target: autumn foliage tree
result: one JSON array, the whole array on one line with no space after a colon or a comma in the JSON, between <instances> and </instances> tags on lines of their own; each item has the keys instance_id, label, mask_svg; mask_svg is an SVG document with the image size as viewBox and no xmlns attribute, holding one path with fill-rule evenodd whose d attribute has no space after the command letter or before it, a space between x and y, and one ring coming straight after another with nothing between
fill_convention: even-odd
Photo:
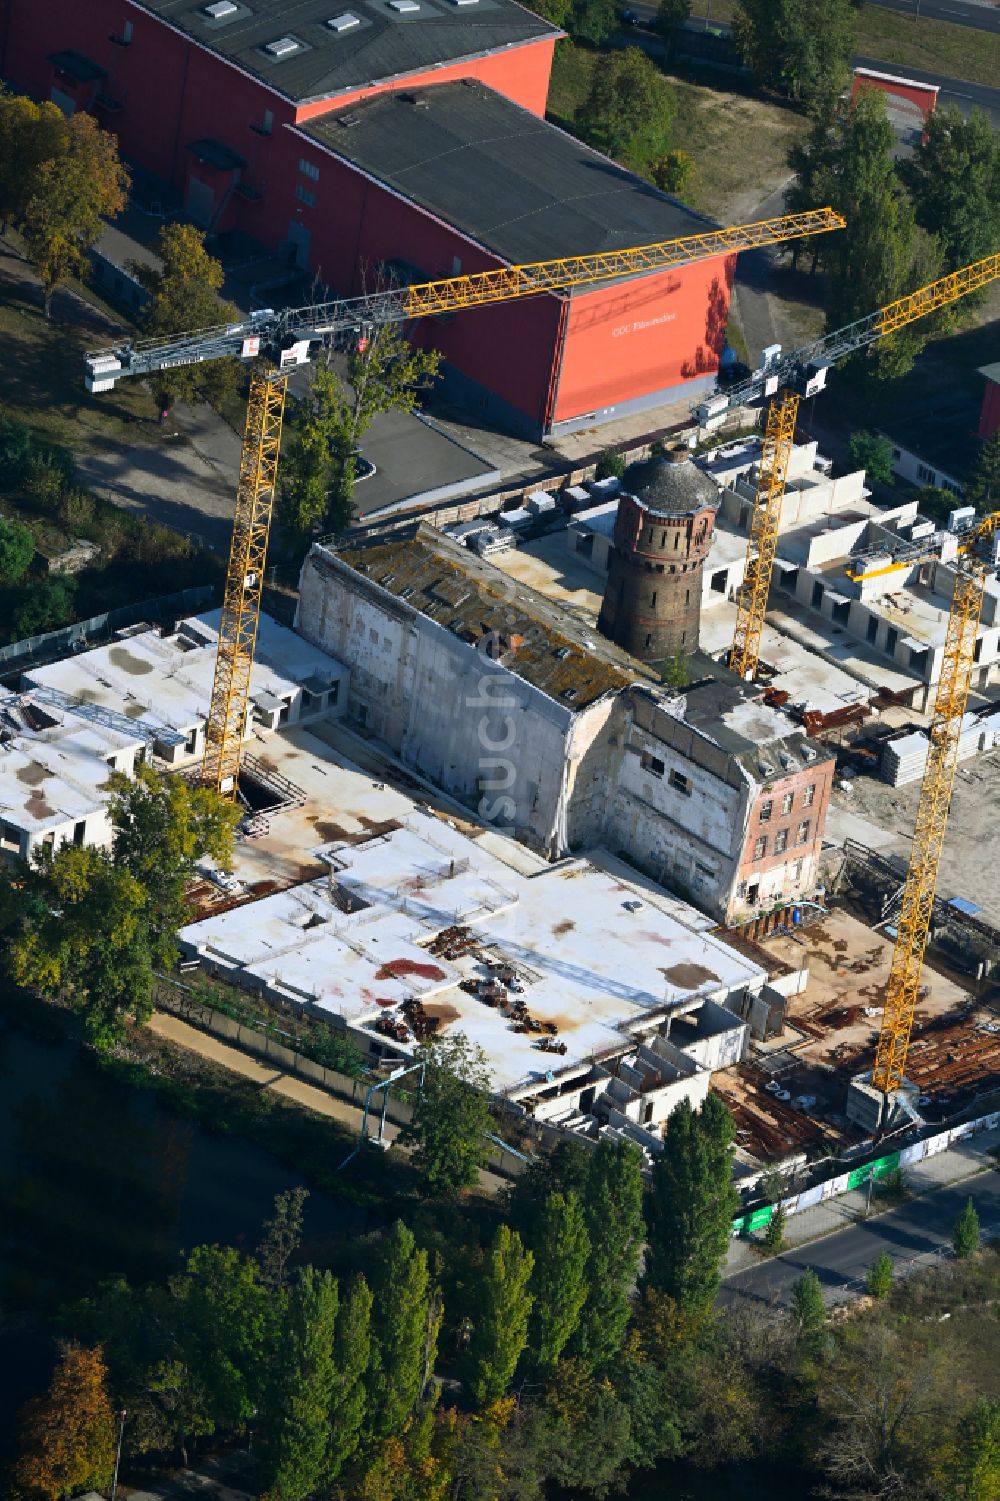
<instances>
[{"instance_id":1,"label":"autumn foliage tree","mask_svg":"<svg viewBox=\"0 0 1000 1501\"><path fill-rule=\"evenodd\" d=\"M234 304L221 300L218 294L224 282L223 266L205 251L203 232L188 224L167 224L161 229L157 250L161 264L160 268L132 260L127 268L151 295L142 319L143 329L150 337L163 338L191 330L237 321L241 315ZM153 375L154 393L161 410L170 408L176 401L202 398L216 402L232 392L239 377L239 361L231 358L163 369Z\"/></svg>"},{"instance_id":2,"label":"autumn foliage tree","mask_svg":"<svg viewBox=\"0 0 1000 1501\"><path fill-rule=\"evenodd\" d=\"M19 224L34 189L37 174L42 163L55 158L65 147L68 130L66 118L54 103L46 101L38 104L25 96L9 94L0 89L0 227L5 228L9 222Z\"/></svg>"},{"instance_id":3,"label":"autumn foliage tree","mask_svg":"<svg viewBox=\"0 0 1000 1501\"><path fill-rule=\"evenodd\" d=\"M45 316L50 317L52 297L57 287L73 275L85 278L89 268L89 252L102 233L104 218L118 215L125 207L130 178L119 158L116 137L101 129L90 115L81 112L68 120L65 137L52 157L42 162L34 176L32 191L18 220L28 254L42 283Z\"/></svg>"},{"instance_id":4,"label":"autumn foliage tree","mask_svg":"<svg viewBox=\"0 0 1000 1501\"><path fill-rule=\"evenodd\" d=\"M115 1447L114 1417L107 1390L107 1372L100 1349L89 1349L73 1343L65 1345L46 1394L29 1402L22 1413L20 1452L13 1474L15 1493L25 1501L55 1501L107 1485L112 1475Z\"/></svg>"}]
</instances>

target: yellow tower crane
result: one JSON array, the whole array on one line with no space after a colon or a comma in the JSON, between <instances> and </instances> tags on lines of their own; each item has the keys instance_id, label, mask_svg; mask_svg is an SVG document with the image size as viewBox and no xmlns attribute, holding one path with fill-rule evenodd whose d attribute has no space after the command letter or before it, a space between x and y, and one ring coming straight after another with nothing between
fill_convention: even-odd
<instances>
[{"instance_id":1,"label":"yellow tower crane","mask_svg":"<svg viewBox=\"0 0 1000 1501\"><path fill-rule=\"evenodd\" d=\"M1000 513L995 513L942 540L955 552L955 583L929 737L929 749L918 802L912 846L903 892L872 1079L873 1086L889 1096L902 1085L936 890L939 864L954 782L962 724L971 683L977 634L986 580L996 569L996 554L987 552L1000 528ZM857 556L848 564L848 576L855 582L913 566L941 555L942 539L930 551L925 542L897 552L888 566L883 566L885 553L869 555L874 566L867 568L865 558Z\"/></svg>"},{"instance_id":2,"label":"yellow tower crane","mask_svg":"<svg viewBox=\"0 0 1000 1501\"><path fill-rule=\"evenodd\" d=\"M120 378L150 375L161 369L233 356L255 363L252 374L208 725L202 779L230 800L236 798L270 524L275 493L288 372L309 360L312 346L389 322L401 322L677 266L843 228L846 221L831 209L825 208L639 247L501 268L281 312L262 310L244 322L179 335L165 341L140 341L85 357L86 387L93 392L109 391Z\"/></svg>"},{"instance_id":3,"label":"yellow tower crane","mask_svg":"<svg viewBox=\"0 0 1000 1501\"><path fill-rule=\"evenodd\" d=\"M700 404L694 411L700 422L710 425L728 409L770 398L748 538L744 578L737 598L737 617L728 664L731 670L748 681L756 678L764 620L780 526L787 473L801 396L812 396L824 388L828 369L840 360L905 327L920 318L990 284L1000 276L1000 255L993 255L938 280L862 319L790 354L772 360L747 381Z\"/></svg>"}]
</instances>

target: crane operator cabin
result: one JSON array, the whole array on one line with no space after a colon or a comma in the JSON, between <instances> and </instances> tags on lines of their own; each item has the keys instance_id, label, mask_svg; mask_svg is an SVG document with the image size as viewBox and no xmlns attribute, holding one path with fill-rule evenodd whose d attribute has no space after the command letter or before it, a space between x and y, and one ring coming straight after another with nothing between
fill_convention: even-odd
<instances>
[{"instance_id":1,"label":"crane operator cabin","mask_svg":"<svg viewBox=\"0 0 1000 1501\"><path fill-rule=\"evenodd\" d=\"M119 138L122 153L136 168L156 179L211 240L237 231L317 276L340 296L356 295L377 267L403 283L634 246L698 233L711 223L544 120L556 28L512 0L87 0L0 0L0 74L14 86L65 111L87 110ZM695 398L712 387L724 338L735 256L721 255L703 262L429 320L412 337L442 350L445 391L489 422L533 438L600 422L673 399Z\"/></svg>"}]
</instances>

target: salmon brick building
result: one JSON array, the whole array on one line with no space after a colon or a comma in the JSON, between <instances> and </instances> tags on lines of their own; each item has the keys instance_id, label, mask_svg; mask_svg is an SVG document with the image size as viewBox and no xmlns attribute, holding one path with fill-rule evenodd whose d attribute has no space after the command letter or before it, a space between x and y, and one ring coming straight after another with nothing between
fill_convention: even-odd
<instances>
[{"instance_id":1,"label":"salmon brick building","mask_svg":"<svg viewBox=\"0 0 1000 1501\"><path fill-rule=\"evenodd\" d=\"M91 0L0 0L0 75L14 87L71 112L87 109L118 136L124 157L174 187L188 216L212 237L235 229L318 276L340 295L357 294L381 267L403 280L421 280L526 262L621 248L702 232L709 222L543 119L557 29L512 0ZM535 438L609 420L671 399L696 398L712 385L724 339L734 265L732 256L585 289L474 310L414 325L412 336L443 351L446 389L485 420Z\"/></svg>"}]
</instances>

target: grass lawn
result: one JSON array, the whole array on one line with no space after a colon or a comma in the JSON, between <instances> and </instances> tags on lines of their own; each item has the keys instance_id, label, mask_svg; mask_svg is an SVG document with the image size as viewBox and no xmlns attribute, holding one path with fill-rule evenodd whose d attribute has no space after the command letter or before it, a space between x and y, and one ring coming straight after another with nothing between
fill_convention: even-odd
<instances>
[{"instance_id":1,"label":"grass lawn","mask_svg":"<svg viewBox=\"0 0 1000 1501\"><path fill-rule=\"evenodd\" d=\"M25 422L40 439L76 453L94 451L105 443L126 444L140 440L135 424L142 421L142 441L158 441L153 399L138 381L123 381L112 391L99 396L90 395L84 387L83 358L85 351L106 343L108 336L54 320L47 322L30 294L10 282L0 279L0 333L6 352L6 369L0 404L12 415Z\"/></svg>"},{"instance_id":2,"label":"grass lawn","mask_svg":"<svg viewBox=\"0 0 1000 1501\"><path fill-rule=\"evenodd\" d=\"M912 67L948 77L995 87L1000 86L1000 37L997 33L923 17L917 20L912 16L867 3L857 17L856 47L859 54L891 64Z\"/></svg>"},{"instance_id":3,"label":"grass lawn","mask_svg":"<svg viewBox=\"0 0 1000 1501\"><path fill-rule=\"evenodd\" d=\"M802 115L778 103L718 87L705 87L667 75L678 103L673 140L696 160L696 173L686 196L692 206L729 224L748 221L760 202L789 178L788 153L793 143L808 131L808 123ZM557 46L549 98L548 117L573 132L576 117L589 92L593 73L603 54L563 42Z\"/></svg>"}]
</instances>

